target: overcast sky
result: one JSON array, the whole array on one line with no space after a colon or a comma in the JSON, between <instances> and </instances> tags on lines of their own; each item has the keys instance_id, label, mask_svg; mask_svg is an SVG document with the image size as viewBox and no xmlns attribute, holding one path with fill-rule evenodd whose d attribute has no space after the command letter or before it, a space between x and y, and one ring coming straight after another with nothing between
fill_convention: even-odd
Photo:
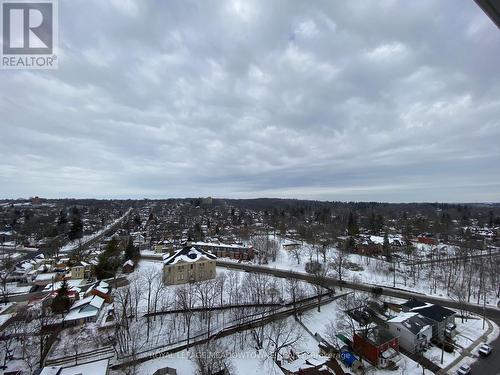
<instances>
[{"instance_id":1,"label":"overcast sky","mask_svg":"<svg viewBox=\"0 0 500 375\"><path fill-rule=\"evenodd\" d=\"M414 201L500 201L500 32L472 0L365 1L225 1L64 0L59 2L59 69L55 71L0 71L0 197L13 198L35 195L44 197L155 198L204 196L227 197L289 197L327 200Z\"/></svg>"}]
</instances>

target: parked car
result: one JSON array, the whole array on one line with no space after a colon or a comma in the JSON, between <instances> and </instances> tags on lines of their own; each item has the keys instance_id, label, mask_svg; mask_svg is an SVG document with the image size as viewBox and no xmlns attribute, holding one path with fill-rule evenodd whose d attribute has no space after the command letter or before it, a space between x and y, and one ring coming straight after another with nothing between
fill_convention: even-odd
<instances>
[{"instance_id":1,"label":"parked car","mask_svg":"<svg viewBox=\"0 0 500 375\"><path fill-rule=\"evenodd\" d=\"M492 348L487 344L483 344L479 349L479 354L484 357L489 356L492 350Z\"/></svg>"},{"instance_id":2,"label":"parked car","mask_svg":"<svg viewBox=\"0 0 500 375\"><path fill-rule=\"evenodd\" d=\"M471 367L467 364L465 364L461 366L460 367L457 371L457 374L460 375L469 375L471 372Z\"/></svg>"}]
</instances>

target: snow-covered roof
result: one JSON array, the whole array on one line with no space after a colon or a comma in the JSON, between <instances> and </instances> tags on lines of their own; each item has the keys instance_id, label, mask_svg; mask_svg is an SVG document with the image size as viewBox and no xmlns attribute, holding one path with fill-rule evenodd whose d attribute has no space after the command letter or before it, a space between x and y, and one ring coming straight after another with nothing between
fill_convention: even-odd
<instances>
[{"instance_id":1,"label":"snow-covered roof","mask_svg":"<svg viewBox=\"0 0 500 375\"><path fill-rule=\"evenodd\" d=\"M416 335L426 330L430 327L429 322L422 316L415 312L407 312L405 313L401 313L397 316L389 320L388 319L388 323L399 323L405 327L409 331Z\"/></svg>"},{"instance_id":2,"label":"snow-covered roof","mask_svg":"<svg viewBox=\"0 0 500 375\"><path fill-rule=\"evenodd\" d=\"M392 322L397 323L403 322L414 316L418 315L417 313L413 312L409 312L405 313L401 313L398 315L388 320L388 322Z\"/></svg>"},{"instance_id":3,"label":"snow-covered roof","mask_svg":"<svg viewBox=\"0 0 500 375\"><path fill-rule=\"evenodd\" d=\"M192 245L195 246L199 246L216 247L223 248L242 249L249 249L249 247L247 246L243 246L235 244L214 243L208 242L193 242Z\"/></svg>"},{"instance_id":4,"label":"snow-covered roof","mask_svg":"<svg viewBox=\"0 0 500 375\"><path fill-rule=\"evenodd\" d=\"M43 368L40 374L41 375L58 375L59 371L61 368L61 366L47 366Z\"/></svg>"},{"instance_id":5,"label":"snow-covered roof","mask_svg":"<svg viewBox=\"0 0 500 375\"><path fill-rule=\"evenodd\" d=\"M133 261L129 259L130 260L128 260L122 265L124 266L128 265L133 267L134 266L134 262Z\"/></svg>"},{"instance_id":6,"label":"snow-covered roof","mask_svg":"<svg viewBox=\"0 0 500 375\"><path fill-rule=\"evenodd\" d=\"M104 303L104 299L99 296L90 296L76 302L71 306L70 311L64 318L64 321L69 321L82 319L94 316L98 314L100 310Z\"/></svg>"},{"instance_id":7,"label":"snow-covered roof","mask_svg":"<svg viewBox=\"0 0 500 375\"><path fill-rule=\"evenodd\" d=\"M104 303L104 299L102 297L98 296L94 296L94 297L89 304L89 305L94 307L98 309L100 309Z\"/></svg>"},{"instance_id":8,"label":"snow-covered roof","mask_svg":"<svg viewBox=\"0 0 500 375\"><path fill-rule=\"evenodd\" d=\"M35 280L35 282L40 281L50 281L56 279L58 275L56 275L58 274L53 272L51 273L42 273L38 274Z\"/></svg>"},{"instance_id":9,"label":"snow-covered roof","mask_svg":"<svg viewBox=\"0 0 500 375\"><path fill-rule=\"evenodd\" d=\"M88 363L83 364L75 366L64 368L61 370L60 375L73 375L77 374L82 375L106 375L109 363L109 359L105 359L99 361Z\"/></svg>"},{"instance_id":10,"label":"snow-covered roof","mask_svg":"<svg viewBox=\"0 0 500 375\"><path fill-rule=\"evenodd\" d=\"M197 248L193 246L187 246L177 251L172 255L164 254L163 259L164 264L172 265L180 262L192 263L203 259L208 260L215 260L216 256L210 252Z\"/></svg>"},{"instance_id":11,"label":"snow-covered roof","mask_svg":"<svg viewBox=\"0 0 500 375\"><path fill-rule=\"evenodd\" d=\"M80 308L81 307L90 303L94 296L89 296L87 297L82 299L75 302L70 308L71 310Z\"/></svg>"},{"instance_id":12,"label":"snow-covered roof","mask_svg":"<svg viewBox=\"0 0 500 375\"><path fill-rule=\"evenodd\" d=\"M79 289L75 287L80 285L82 281L81 279L68 279L70 280L66 280L68 287L69 290L75 289ZM45 286L44 291L51 291L52 289L55 291L61 288L62 282L63 281L57 281L57 282L49 284Z\"/></svg>"},{"instance_id":13,"label":"snow-covered roof","mask_svg":"<svg viewBox=\"0 0 500 375\"><path fill-rule=\"evenodd\" d=\"M384 241L384 237L383 236L379 236L371 235L369 238L372 243L380 245L383 245ZM393 244L402 243L403 241L400 237L394 236L388 236L388 238L389 244Z\"/></svg>"},{"instance_id":14,"label":"snow-covered roof","mask_svg":"<svg viewBox=\"0 0 500 375\"><path fill-rule=\"evenodd\" d=\"M77 301L71 306L71 310L80 308L86 305L90 305L99 309L103 306L104 300L101 296L89 296Z\"/></svg>"}]
</instances>

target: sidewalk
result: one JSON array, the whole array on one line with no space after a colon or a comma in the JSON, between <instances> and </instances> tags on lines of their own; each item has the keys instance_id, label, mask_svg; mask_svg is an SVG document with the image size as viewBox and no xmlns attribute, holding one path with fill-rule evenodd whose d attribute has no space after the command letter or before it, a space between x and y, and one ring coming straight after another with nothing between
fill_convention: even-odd
<instances>
[{"instance_id":1,"label":"sidewalk","mask_svg":"<svg viewBox=\"0 0 500 375\"><path fill-rule=\"evenodd\" d=\"M492 323L488 319L486 320L488 327L485 333L466 348L463 349L460 355L447 366L436 373L438 375L444 375L448 374L448 371L455 366L466 357L471 357L471 351L481 343L487 341L488 336L492 333L493 329Z\"/></svg>"}]
</instances>

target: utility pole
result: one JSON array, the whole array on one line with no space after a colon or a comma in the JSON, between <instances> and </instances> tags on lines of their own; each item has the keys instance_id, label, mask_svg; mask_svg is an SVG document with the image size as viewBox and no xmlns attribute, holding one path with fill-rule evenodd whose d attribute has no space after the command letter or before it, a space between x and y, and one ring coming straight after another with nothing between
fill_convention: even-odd
<instances>
[{"instance_id":1,"label":"utility pole","mask_svg":"<svg viewBox=\"0 0 500 375\"><path fill-rule=\"evenodd\" d=\"M393 265L393 287L397 286L396 285L396 262L394 262Z\"/></svg>"},{"instance_id":2,"label":"utility pole","mask_svg":"<svg viewBox=\"0 0 500 375\"><path fill-rule=\"evenodd\" d=\"M485 327L485 316L486 300L486 288L483 288L483 321L482 328L484 331Z\"/></svg>"},{"instance_id":3,"label":"utility pole","mask_svg":"<svg viewBox=\"0 0 500 375\"><path fill-rule=\"evenodd\" d=\"M442 351L441 356L441 364L443 364L444 356L444 338L441 342L441 347Z\"/></svg>"}]
</instances>

